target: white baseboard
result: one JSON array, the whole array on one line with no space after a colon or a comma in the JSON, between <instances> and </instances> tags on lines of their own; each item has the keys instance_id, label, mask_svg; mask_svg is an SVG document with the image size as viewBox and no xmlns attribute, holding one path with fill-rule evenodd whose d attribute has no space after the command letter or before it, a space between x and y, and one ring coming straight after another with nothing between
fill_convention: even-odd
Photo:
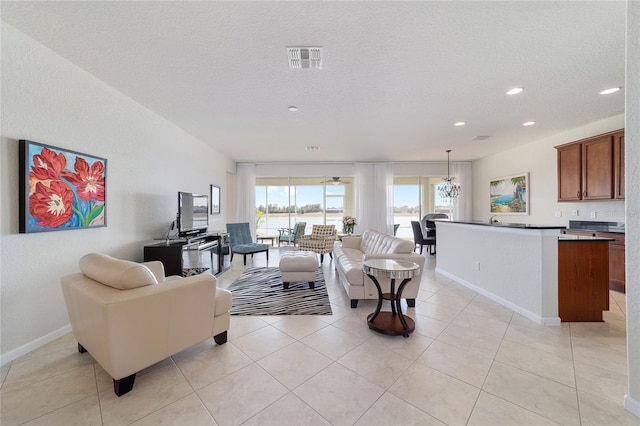
<instances>
[{"instance_id":1,"label":"white baseboard","mask_svg":"<svg viewBox=\"0 0 640 426\"><path fill-rule=\"evenodd\" d=\"M71 325L67 325L46 335L36 339L28 343L6 353L0 355L0 365L3 366L8 363L41 347L50 342L71 332Z\"/></svg>"},{"instance_id":2,"label":"white baseboard","mask_svg":"<svg viewBox=\"0 0 640 426\"><path fill-rule=\"evenodd\" d=\"M559 326L562 320L558 317L542 317L527 310L515 304L469 282L455 275L443 270L436 268L435 272L447 277L464 286L475 291L480 294L506 307L540 325L551 326Z\"/></svg>"},{"instance_id":3,"label":"white baseboard","mask_svg":"<svg viewBox=\"0 0 640 426\"><path fill-rule=\"evenodd\" d=\"M624 408L635 416L640 417L640 402L636 401L633 399L627 394L624 398Z\"/></svg>"}]
</instances>

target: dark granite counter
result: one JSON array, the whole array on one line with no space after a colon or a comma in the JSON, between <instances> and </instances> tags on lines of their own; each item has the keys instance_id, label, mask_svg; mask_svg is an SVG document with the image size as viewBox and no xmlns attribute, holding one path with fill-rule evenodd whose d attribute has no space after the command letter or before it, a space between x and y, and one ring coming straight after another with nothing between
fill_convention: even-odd
<instances>
[{"instance_id":1,"label":"dark granite counter","mask_svg":"<svg viewBox=\"0 0 640 426\"><path fill-rule=\"evenodd\" d=\"M586 242L603 241L607 242L614 241L616 240L612 238L602 237L597 237L577 235L565 235L558 236L558 242Z\"/></svg>"},{"instance_id":2,"label":"dark granite counter","mask_svg":"<svg viewBox=\"0 0 640 426\"><path fill-rule=\"evenodd\" d=\"M568 229L579 231L606 232L604 233L618 233L625 234L625 224L622 222L610 222L588 221L575 221L571 220Z\"/></svg>"},{"instance_id":3,"label":"dark granite counter","mask_svg":"<svg viewBox=\"0 0 640 426\"><path fill-rule=\"evenodd\" d=\"M504 228L525 229L535 229L539 230L548 229L566 229L566 226L556 225L546 225L526 224L503 222L494 222L490 223L487 221L449 221L452 223L483 226ZM437 220L433 221L437 223Z\"/></svg>"}]
</instances>

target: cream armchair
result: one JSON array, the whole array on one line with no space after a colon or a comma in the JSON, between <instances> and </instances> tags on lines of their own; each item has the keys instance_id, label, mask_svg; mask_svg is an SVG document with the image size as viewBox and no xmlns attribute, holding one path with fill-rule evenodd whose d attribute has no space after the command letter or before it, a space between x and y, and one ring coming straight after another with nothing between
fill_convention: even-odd
<instances>
[{"instance_id":1,"label":"cream armchair","mask_svg":"<svg viewBox=\"0 0 640 426\"><path fill-rule=\"evenodd\" d=\"M312 231L310 235L303 235L299 241L299 249L305 251L311 251L320 254L320 262L323 263L324 254L329 253L330 257L333 258L333 246L337 237L337 232L334 225L314 225L312 227Z\"/></svg>"},{"instance_id":2,"label":"cream armchair","mask_svg":"<svg viewBox=\"0 0 640 426\"><path fill-rule=\"evenodd\" d=\"M115 394L121 396L132 389L137 372L212 336L217 344L225 344L230 321L231 292L216 287L216 277L207 273L186 278L178 277L164 277L164 269L161 262L138 263L116 259L106 255L93 253L84 256L80 261L80 272L62 277L61 285L73 333L78 342L78 352L88 352L113 379Z\"/></svg>"}]
</instances>

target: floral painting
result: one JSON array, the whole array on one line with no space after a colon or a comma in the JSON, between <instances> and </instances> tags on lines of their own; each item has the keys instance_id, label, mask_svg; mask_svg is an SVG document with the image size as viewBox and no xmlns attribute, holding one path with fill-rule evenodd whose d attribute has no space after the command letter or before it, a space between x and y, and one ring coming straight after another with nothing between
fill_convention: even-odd
<instances>
[{"instance_id":1,"label":"floral painting","mask_svg":"<svg viewBox=\"0 0 640 426\"><path fill-rule=\"evenodd\" d=\"M30 141L20 140L20 232L25 233L72 229L100 227L106 226L106 159Z\"/></svg>"},{"instance_id":2,"label":"floral painting","mask_svg":"<svg viewBox=\"0 0 640 426\"><path fill-rule=\"evenodd\" d=\"M494 214L520 214L525 215L529 213L528 192L528 173L515 175L496 179L490 181L490 212Z\"/></svg>"}]
</instances>

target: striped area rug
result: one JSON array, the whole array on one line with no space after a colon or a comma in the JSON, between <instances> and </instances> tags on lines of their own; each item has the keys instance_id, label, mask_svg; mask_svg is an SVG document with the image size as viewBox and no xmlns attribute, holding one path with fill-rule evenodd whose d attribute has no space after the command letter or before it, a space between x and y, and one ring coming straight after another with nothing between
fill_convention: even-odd
<instances>
[{"instance_id":1,"label":"striped area rug","mask_svg":"<svg viewBox=\"0 0 640 426\"><path fill-rule=\"evenodd\" d=\"M231 315L331 315L332 313L323 273L321 268L317 269L315 288L311 290L307 282L291 283L288 289L284 290L279 268L259 267L248 269L227 288L233 294Z\"/></svg>"}]
</instances>

